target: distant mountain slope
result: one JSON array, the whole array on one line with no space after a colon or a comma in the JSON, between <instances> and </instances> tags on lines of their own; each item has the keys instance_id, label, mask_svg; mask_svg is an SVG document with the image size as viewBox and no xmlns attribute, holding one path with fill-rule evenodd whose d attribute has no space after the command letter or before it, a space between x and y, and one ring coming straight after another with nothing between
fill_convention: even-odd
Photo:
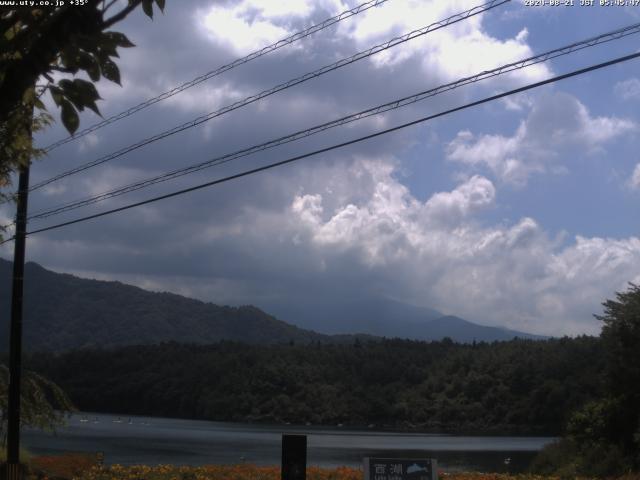
<instances>
[{"instance_id":1,"label":"distant mountain slope","mask_svg":"<svg viewBox=\"0 0 640 480\"><path fill-rule=\"evenodd\" d=\"M430 335L436 338L442 338L447 336L461 343L469 343L475 341L502 341L511 340L516 337L523 339L544 339L549 337L539 336L513 330L497 327L493 327L476 324L455 316L444 316L426 323Z\"/></svg>"},{"instance_id":2,"label":"distant mountain slope","mask_svg":"<svg viewBox=\"0 0 640 480\"><path fill-rule=\"evenodd\" d=\"M43 349L57 351L81 347L107 347L137 344L152 344L169 341L205 344L225 339L260 344L294 342L329 341L327 336L293 326L279 320L252 306L230 307L211 304L169 293L155 293L120 283L83 279L71 275L52 272L30 261L25 268L25 299L24 344L26 349L34 351ZM0 350L7 350L12 263L0 258Z\"/></svg>"},{"instance_id":3,"label":"distant mountain slope","mask_svg":"<svg viewBox=\"0 0 640 480\"><path fill-rule=\"evenodd\" d=\"M311 303L305 308L286 310L277 314L292 323L286 323L254 306L231 307L212 304L169 293L156 293L120 283L85 279L50 271L30 261L25 268L24 348L31 351L44 350L59 351L85 347L109 347L140 344L154 344L171 341L187 343L207 344L227 340L256 344L327 342L337 343L354 342L354 334L361 338L380 336L427 340L439 340L447 336L458 342L508 340L514 338L542 338L520 332L475 324L457 317L445 316L438 311L377 298L361 299L347 299L342 303ZM7 350L12 263L0 258L0 351ZM292 322L310 329L299 328Z\"/></svg>"},{"instance_id":4,"label":"distant mountain slope","mask_svg":"<svg viewBox=\"0 0 640 480\"><path fill-rule=\"evenodd\" d=\"M503 341L517 337L525 339L541 339L548 338L498 327L485 326L454 316L450 316L433 309L415 306L387 299L364 297L357 299L334 300L329 304L307 299L297 305L290 302L285 305L266 305L266 309L285 321L295 323L301 327L328 334L363 332L371 335L425 340L439 340L447 336L458 342Z\"/></svg>"}]
</instances>

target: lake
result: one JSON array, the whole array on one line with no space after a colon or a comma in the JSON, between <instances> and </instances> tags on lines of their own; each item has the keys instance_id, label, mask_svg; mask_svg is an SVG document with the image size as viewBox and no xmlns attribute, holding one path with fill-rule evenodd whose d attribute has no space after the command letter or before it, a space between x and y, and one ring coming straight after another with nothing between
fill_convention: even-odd
<instances>
[{"instance_id":1,"label":"lake","mask_svg":"<svg viewBox=\"0 0 640 480\"><path fill-rule=\"evenodd\" d=\"M331 467L344 465L358 467L366 456L395 456L436 458L441 469L448 471L472 470L477 471L520 472L526 469L538 450L555 439L550 437L506 437L468 436L382 432L371 429L357 430L308 426L283 426L229 423L149 417L124 416L87 413L71 415L66 426L51 434L26 428L21 441L34 454L58 454L64 452L103 452L107 464L165 464L188 465L249 463L261 465L279 465L281 456L281 437L283 433L308 435L308 465Z\"/></svg>"}]
</instances>

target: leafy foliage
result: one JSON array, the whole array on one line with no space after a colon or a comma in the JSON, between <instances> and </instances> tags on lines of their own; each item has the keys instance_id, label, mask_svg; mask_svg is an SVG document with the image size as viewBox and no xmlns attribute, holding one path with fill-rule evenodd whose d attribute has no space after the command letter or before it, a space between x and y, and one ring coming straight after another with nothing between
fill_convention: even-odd
<instances>
[{"instance_id":1,"label":"leafy foliage","mask_svg":"<svg viewBox=\"0 0 640 480\"><path fill-rule=\"evenodd\" d=\"M633 404L637 407L635 411L636 420L640 410L640 286L631 283L627 292L616 292L616 300L608 300L603 303L604 309L604 315L595 317L604 323L601 336L604 343L606 352L608 385L613 396L619 397L626 403Z\"/></svg>"},{"instance_id":2,"label":"leafy foliage","mask_svg":"<svg viewBox=\"0 0 640 480\"><path fill-rule=\"evenodd\" d=\"M63 424L66 413L73 411L75 408L65 393L58 385L44 377L32 371L23 372L21 391L21 421L23 425L40 428L46 430L54 430L56 426ZM8 407L8 389L9 369L4 365L0 363L0 435L3 445L6 440L6 430Z\"/></svg>"},{"instance_id":3,"label":"leafy foliage","mask_svg":"<svg viewBox=\"0 0 640 480\"><path fill-rule=\"evenodd\" d=\"M401 340L389 340L336 345L319 343L269 346L256 346L227 342L206 346L171 343L153 346L134 346L110 350L82 350L61 354L36 354L29 359L32 368L58 381L82 410L229 421L254 421L299 423L392 426L407 429L486 432L559 433L572 411L602 394L598 372L602 369L600 344L594 337L540 341L518 340L490 344L462 345L446 341L429 343Z\"/></svg>"},{"instance_id":4,"label":"leafy foliage","mask_svg":"<svg viewBox=\"0 0 640 480\"><path fill-rule=\"evenodd\" d=\"M118 48L126 48L134 46L124 34L108 30L111 26L123 19L141 4L145 13L152 18L154 2L147 0L130 0L126 6L114 1L89 0L80 8L69 2L57 7L3 9L0 13L0 189L9 185L11 172L43 153L31 145L31 132L50 122L52 118L47 112L41 98L48 91L60 111L63 124L71 135L78 129L80 121L78 113L88 108L99 114L96 102L100 97L93 83L102 77L120 84L120 73L114 58L118 58ZM165 0L155 0L156 5L163 11ZM85 74L91 81L74 77ZM121 8L113 14L108 10Z\"/></svg>"},{"instance_id":5,"label":"leafy foliage","mask_svg":"<svg viewBox=\"0 0 640 480\"><path fill-rule=\"evenodd\" d=\"M616 293L616 300L608 300L603 303L604 315L595 317L604 322L601 335L604 381L602 394L575 411L568 421L566 438L557 445L549 447L542 455L546 466L539 471L555 472L570 476L590 475L603 476L619 475L640 469L640 287L632 283L627 291ZM554 453L554 448L564 452L561 456Z\"/></svg>"}]
</instances>

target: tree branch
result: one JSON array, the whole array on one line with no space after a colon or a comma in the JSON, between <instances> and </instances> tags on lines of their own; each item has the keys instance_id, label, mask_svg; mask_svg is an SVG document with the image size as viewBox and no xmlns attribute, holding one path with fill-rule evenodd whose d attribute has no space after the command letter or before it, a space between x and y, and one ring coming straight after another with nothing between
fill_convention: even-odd
<instances>
[{"instance_id":1,"label":"tree branch","mask_svg":"<svg viewBox=\"0 0 640 480\"><path fill-rule=\"evenodd\" d=\"M73 74L74 72L70 69L67 68L54 65L52 65L51 67L50 65L50 70L57 71L63 73L68 73Z\"/></svg>"},{"instance_id":2,"label":"tree branch","mask_svg":"<svg viewBox=\"0 0 640 480\"><path fill-rule=\"evenodd\" d=\"M112 0L105 6L103 6L103 14L107 12L112 6L118 2L118 0Z\"/></svg>"},{"instance_id":3,"label":"tree branch","mask_svg":"<svg viewBox=\"0 0 640 480\"><path fill-rule=\"evenodd\" d=\"M130 13L138 7L142 2L142 0L133 0L128 6L107 20L104 21L103 26L103 30L122 20Z\"/></svg>"}]
</instances>

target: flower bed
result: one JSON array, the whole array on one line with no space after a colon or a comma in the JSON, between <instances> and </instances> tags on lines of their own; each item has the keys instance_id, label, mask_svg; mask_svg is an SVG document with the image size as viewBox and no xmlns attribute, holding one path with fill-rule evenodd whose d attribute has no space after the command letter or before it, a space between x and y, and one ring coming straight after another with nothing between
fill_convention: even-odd
<instances>
[{"instance_id":1,"label":"flower bed","mask_svg":"<svg viewBox=\"0 0 640 480\"><path fill-rule=\"evenodd\" d=\"M98 465L96 457L83 454L67 454L58 456L36 457L30 462L32 479L115 480L280 480L280 468L275 466L264 467L249 464L233 465L211 465L195 467L166 465L152 466L139 465L133 466L112 465L103 467ZM362 472L359 468L341 467L333 469L314 467L307 467L307 480L362 480ZM438 477L442 480L557 480L556 478L531 475L518 475L475 473L441 473ZM640 475L627 475L617 480L640 480Z\"/></svg>"}]
</instances>

